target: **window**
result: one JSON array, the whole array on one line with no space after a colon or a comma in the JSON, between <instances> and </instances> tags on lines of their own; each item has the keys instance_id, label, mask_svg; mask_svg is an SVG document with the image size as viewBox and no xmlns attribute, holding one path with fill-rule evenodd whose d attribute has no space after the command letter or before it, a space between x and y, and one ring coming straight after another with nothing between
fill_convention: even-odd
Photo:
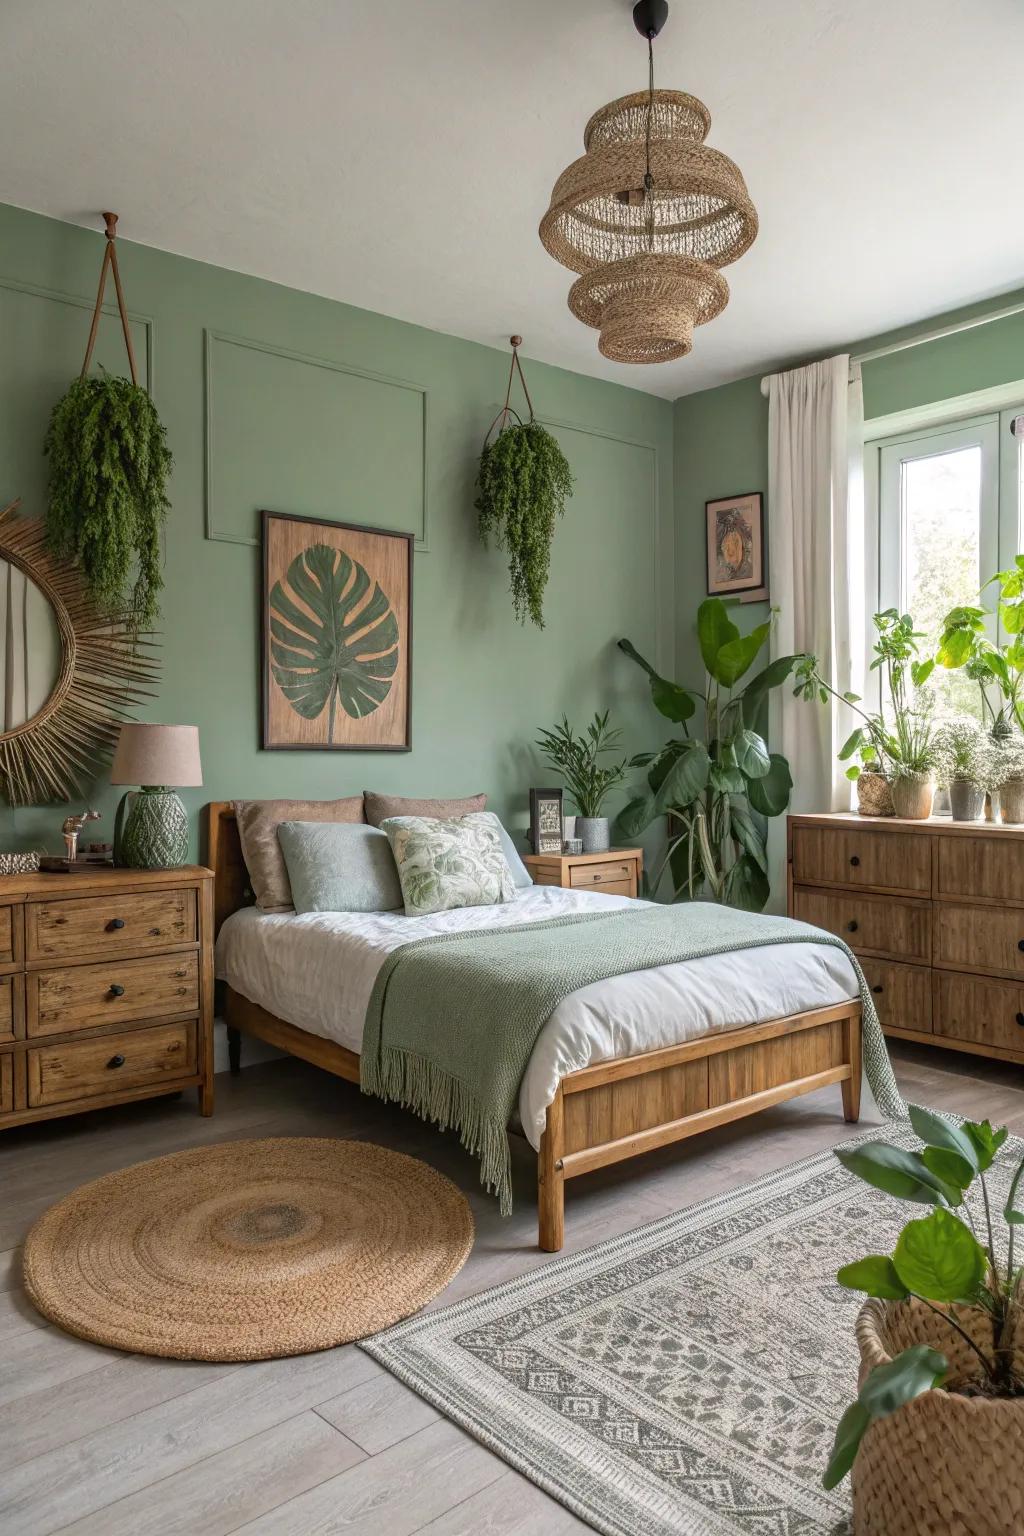
<instances>
[{"instance_id":1,"label":"window","mask_svg":"<svg viewBox=\"0 0 1024 1536\"><path fill-rule=\"evenodd\" d=\"M995 571L1010 563L1020 547L1021 511L1024 506L1024 442L1010 433L1015 411L1006 410L869 444L868 483L876 485L877 591L869 590L870 611L892 608L911 613L932 647L945 615L954 605L976 605L981 587ZM959 711L980 713L978 690L963 673L938 670L934 676L937 707L944 713ZM990 638L1000 639L993 616Z\"/></svg>"}]
</instances>

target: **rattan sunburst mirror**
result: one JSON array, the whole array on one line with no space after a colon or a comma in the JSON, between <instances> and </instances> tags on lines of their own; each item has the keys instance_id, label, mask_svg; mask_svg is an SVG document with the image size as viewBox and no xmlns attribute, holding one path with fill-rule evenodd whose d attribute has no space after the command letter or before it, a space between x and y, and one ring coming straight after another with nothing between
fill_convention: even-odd
<instances>
[{"instance_id":1,"label":"rattan sunburst mirror","mask_svg":"<svg viewBox=\"0 0 1024 1536\"><path fill-rule=\"evenodd\" d=\"M133 717L133 705L151 694L159 670L151 641L134 633L122 619L98 612L77 569L50 553L41 521L16 517L16 501L0 512L0 611L2 618L0 665L0 793L13 807L68 800L81 791L113 753L123 721ZM15 572L25 579L19 595L15 590ZM30 679L30 662L35 665L35 677Z\"/></svg>"}]
</instances>

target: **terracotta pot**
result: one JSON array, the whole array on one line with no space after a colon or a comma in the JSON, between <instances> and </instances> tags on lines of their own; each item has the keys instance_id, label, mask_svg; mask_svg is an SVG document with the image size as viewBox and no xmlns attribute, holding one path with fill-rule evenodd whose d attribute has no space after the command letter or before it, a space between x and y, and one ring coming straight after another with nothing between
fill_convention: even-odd
<instances>
[{"instance_id":1,"label":"terracotta pot","mask_svg":"<svg viewBox=\"0 0 1024 1536\"><path fill-rule=\"evenodd\" d=\"M964 1396L954 1390L932 1389L872 1426L864 1436L852 1470L854 1536L934 1536L947 1532L962 1536L1018 1536L1024 1526L1024 1400ZM897 1303L868 1300L858 1316L856 1328L861 1360L860 1379L910 1345L926 1344L944 1354L950 1365L949 1385L955 1388L979 1380L980 1366L964 1341L940 1318L915 1301ZM958 1320L980 1344L991 1346L989 1322L973 1309L959 1308ZM1019 1322L1014 1343L1014 1369L1024 1368L1024 1330Z\"/></svg>"},{"instance_id":2,"label":"terracotta pot","mask_svg":"<svg viewBox=\"0 0 1024 1536\"><path fill-rule=\"evenodd\" d=\"M918 820L928 819L932 813L935 789L934 782L930 777L902 776L894 780L892 787L892 795L896 816L903 819Z\"/></svg>"},{"instance_id":3,"label":"terracotta pot","mask_svg":"<svg viewBox=\"0 0 1024 1536\"><path fill-rule=\"evenodd\" d=\"M1007 781L1001 785L999 791L999 799L1003 823L1017 824L1024 823L1024 780L1017 780Z\"/></svg>"},{"instance_id":4,"label":"terracotta pot","mask_svg":"<svg viewBox=\"0 0 1024 1536\"><path fill-rule=\"evenodd\" d=\"M948 785L952 820L959 822L971 822L978 821L984 813L986 796L983 787L967 779L952 779Z\"/></svg>"},{"instance_id":5,"label":"terracotta pot","mask_svg":"<svg viewBox=\"0 0 1024 1536\"><path fill-rule=\"evenodd\" d=\"M857 779L857 795L858 813L865 816L890 817L895 814L890 784L882 774L873 772L862 772Z\"/></svg>"}]
</instances>

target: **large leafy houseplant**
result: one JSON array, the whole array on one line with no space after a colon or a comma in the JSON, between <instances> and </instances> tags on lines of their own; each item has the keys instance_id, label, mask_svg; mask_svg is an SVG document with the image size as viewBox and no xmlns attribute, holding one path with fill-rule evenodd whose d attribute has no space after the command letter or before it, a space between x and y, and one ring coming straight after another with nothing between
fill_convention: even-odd
<instances>
[{"instance_id":1,"label":"large leafy houseplant","mask_svg":"<svg viewBox=\"0 0 1024 1536\"><path fill-rule=\"evenodd\" d=\"M945 617L938 647L938 660L945 669L962 669L979 687L982 718L996 737L1006 734L1014 725L1024 730L1024 554L1017 554L1014 566L995 574L985 587L998 583L998 616L1003 629L1010 638L1006 647L997 646L987 637L986 630L991 615L981 607L968 605L955 607ZM1000 702L997 709L988 695L993 688Z\"/></svg>"},{"instance_id":2,"label":"large leafy houseplant","mask_svg":"<svg viewBox=\"0 0 1024 1536\"><path fill-rule=\"evenodd\" d=\"M600 757L616 749L621 739L621 731L608 725L609 712L597 713L584 732L577 735L564 714L560 723L552 730L541 729L537 743L543 755L562 777L580 815L585 818L600 818L607 797L626 777L627 760L604 767L599 761Z\"/></svg>"},{"instance_id":3,"label":"large leafy houseplant","mask_svg":"<svg viewBox=\"0 0 1024 1536\"><path fill-rule=\"evenodd\" d=\"M619 641L620 648L648 673L652 700L661 714L679 729L658 752L635 755L630 766L647 768L646 787L624 809L617 820L622 837L633 839L659 818L668 817L669 833L664 860L647 882L654 893L668 874L675 900L705 897L756 912L764 908L770 893L766 844L768 818L780 815L787 807L793 780L785 757L769 751L762 733L767 695L788 678L798 658L790 655L771 662L741 689L737 688L769 640L772 625L767 621L743 636L730 616L730 606L720 598L709 598L697 610L697 633L706 675L702 689L687 688L662 677L626 638ZM699 711L699 725L690 731Z\"/></svg>"},{"instance_id":4,"label":"large leafy houseplant","mask_svg":"<svg viewBox=\"0 0 1024 1536\"><path fill-rule=\"evenodd\" d=\"M823 1484L834 1488L852 1467L868 1429L933 1387L990 1399L1019 1399L1024 1413L1024 1385L1018 1365L1021 1336L1021 1271L1015 1251L1016 1227L1024 1222L1024 1213L1016 1208L1024 1158L1018 1160L1001 1214L1007 1230L1000 1244L987 1175L1008 1135L1006 1129L994 1130L988 1122L957 1122L913 1105L909 1117L924 1148L914 1152L879 1140L835 1149L838 1158L848 1170L887 1195L933 1208L929 1215L906 1223L891 1254L866 1256L838 1270L839 1284L885 1302L885 1310L918 1307L935 1316L935 1342L945 1343L953 1332L969 1369L954 1373L945 1353L924 1343L909 1346L864 1376L858 1397L841 1418Z\"/></svg>"}]
</instances>

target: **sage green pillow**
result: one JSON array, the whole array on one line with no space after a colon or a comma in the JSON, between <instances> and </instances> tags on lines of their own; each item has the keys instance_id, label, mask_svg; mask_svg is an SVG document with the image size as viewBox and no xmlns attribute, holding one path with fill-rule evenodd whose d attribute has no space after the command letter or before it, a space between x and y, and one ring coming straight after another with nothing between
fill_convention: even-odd
<instances>
[{"instance_id":1,"label":"sage green pillow","mask_svg":"<svg viewBox=\"0 0 1024 1536\"><path fill-rule=\"evenodd\" d=\"M387 836L381 830L362 824L289 821L278 826L278 836L287 869L296 913L323 912L384 912L402 909L403 898L396 865Z\"/></svg>"},{"instance_id":2,"label":"sage green pillow","mask_svg":"<svg viewBox=\"0 0 1024 1536\"><path fill-rule=\"evenodd\" d=\"M447 819L400 816L386 819L382 825L394 853L407 916L421 916L457 908L505 903L514 899L517 888L502 848L501 825L494 813L483 812Z\"/></svg>"}]
</instances>

